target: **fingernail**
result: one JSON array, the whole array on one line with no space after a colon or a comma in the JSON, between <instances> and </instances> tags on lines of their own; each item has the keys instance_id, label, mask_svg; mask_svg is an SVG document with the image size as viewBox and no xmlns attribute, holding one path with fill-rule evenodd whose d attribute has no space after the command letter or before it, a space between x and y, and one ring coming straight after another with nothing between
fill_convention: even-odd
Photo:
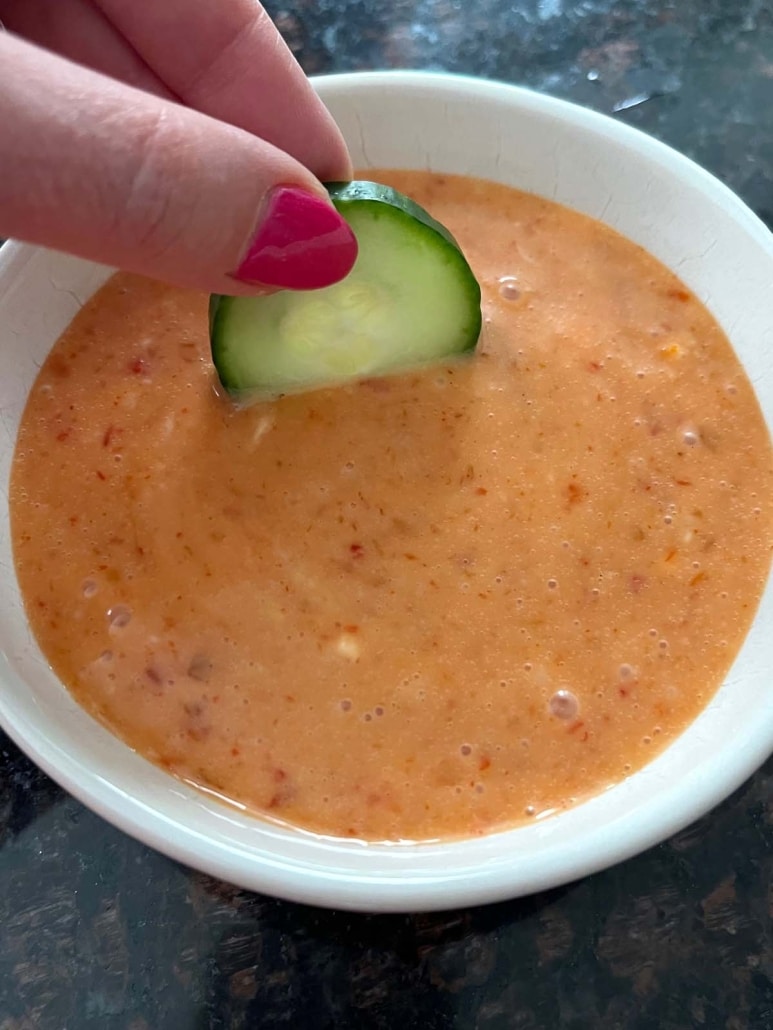
<instances>
[{"instance_id":1,"label":"fingernail","mask_svg":"<svg viewBox=\"0 0 773 1030\"><path fill-rule=\"evenodd\" d=\"M270 193L255 235L244 258L233 276L242 282L299 290L310 290L332 285L345 277L354 265L358 249L356 239L350 227L331 204L316 196L297 187L279 186Z\"/></svg>"}]
</instances>

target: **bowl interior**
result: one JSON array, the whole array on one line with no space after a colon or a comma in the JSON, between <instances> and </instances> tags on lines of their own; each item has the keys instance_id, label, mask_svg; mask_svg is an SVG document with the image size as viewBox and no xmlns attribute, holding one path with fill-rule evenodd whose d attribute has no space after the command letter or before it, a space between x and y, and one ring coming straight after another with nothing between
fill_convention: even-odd
<instances>
[{"instance_id":1,"label":"bowl interior","mask_svg":"<svg viewBox=\"0 0 773 1030\"><path fill-rule=\"evenodd\" d=\"M773 590L769 584L752 630L727 679L707 709L676 742L641 772L568 813L525 827L476 840L432 845L370 845L324 838L258 821L182 785L140 758L83 712L47 667L27 626L13 569L8 518L0 519L0 681L0 722L21 747L63 786L119 827L183 862L248 888L316 904L377 911L444 908L514 896L557 885L616 862L660 840L703 813L737 787L773 751L773 695L766 690L773 667ZM730 192L689 161L641 134L585 110L508 86L420 73L382 73L322 78L315 83L346 135L356 166L426 168L493 179L544 195L601 219L648 249L682 277L718 318L752 379L769 426L773 424L773 248L769 232ZM5 500L16 431L28 390L46 353L82 303L110 275L110 270L55 253L12 244L0 252L0 468Z\"/></svg>"}]
</instances>

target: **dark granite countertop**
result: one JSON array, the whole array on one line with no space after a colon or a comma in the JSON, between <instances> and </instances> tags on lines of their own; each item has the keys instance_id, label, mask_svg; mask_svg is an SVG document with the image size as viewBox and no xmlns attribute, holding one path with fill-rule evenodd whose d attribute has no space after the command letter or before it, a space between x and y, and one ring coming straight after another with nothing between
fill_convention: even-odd
<instances>
[{"instance_id":1,"label":"dark granite countertop","mask_svg":"<svg viewBox=\"0 0 773 1030\"><path fill-rule=\"evenodd\" d=\"M690 1028L773 1029L773 763L703 821L635 860L567 887L524 900L445 914L371 917L327 912L255 896L190 872L119 833L58 789L4 738L0 742L0 1030L248 1030L261 1027L552 1030L682 1030ZM688 153L732 187L773 226L773 11L770 0L295 0L270 3L270 11L308 72L418 66L514 81L594 107L643 129Z\"/></svg>"}]
</instances>

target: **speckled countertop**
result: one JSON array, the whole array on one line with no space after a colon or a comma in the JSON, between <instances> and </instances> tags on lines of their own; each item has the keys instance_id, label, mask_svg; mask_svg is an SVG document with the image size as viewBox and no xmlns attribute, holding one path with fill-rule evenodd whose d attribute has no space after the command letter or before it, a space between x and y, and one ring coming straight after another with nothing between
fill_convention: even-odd
<instances>
[{"instance_id":1,"label":"speckled countertop","mask_svg":"<svg viewBox=\"0 0 773 1030\"><path fill-rule=\"evenodd\" d=\"M520 901L445 914L372 917L327 912L250 895L180 867L111 828L56 787L0 736L0 1030L249 1030L267 1027L511 1030L685 1030L689 1028L773 1030L773 763L703 821L638 858L572 886ZM517 82L588 105L636 125L689 154L726 181L773 227L773 7L770 0L297 0L268 7L309 73L388 67L416 67L468 73Z\"/></svg>"}]
</instances>

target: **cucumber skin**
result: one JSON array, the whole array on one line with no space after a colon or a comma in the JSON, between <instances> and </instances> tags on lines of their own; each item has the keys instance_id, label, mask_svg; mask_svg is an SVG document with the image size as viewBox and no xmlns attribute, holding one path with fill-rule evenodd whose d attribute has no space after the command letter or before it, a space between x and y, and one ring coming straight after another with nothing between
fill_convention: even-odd
<instances>
[{"instance_id":1,"label":"cucumber skin","mask_svg":"<svg viewBox=\"0 0 773 1030\"><path fill-rule=\"evenodd\" d=\"M209 299L208 308L208 318L210 341L213 341L217 318L218 310L222 301L227 299L227 295L211 294Z\"/></svg>"},{"instance_id":2,"label":"cucumber skin","mask_svg":"<svg viewBox=\"0 0 773 1030\"><path fill-rule=\"evenodd\" d=\"M343 215L347 204L351 202L368 201L383 203L400 210L422 224L438 233L445 241L461 252L461 248L456 240L446 227L431 217L427 211L408 197L389 186L363 180L356 180L349 182L329 182L324 184L336 209Z\"/></svg>"},{"instance_id":3,"label":"cucumber skin","mask_svg":"<svg viewBox=\"0 0 773 1030\"><path fill-rule=\"evenodd\" d=\"M482 328L481 288L457 241L444 225L431 217L425 209L400 192L386 185L363 180L355 180L346 182L329 182L324 184L336 209L345 217L346 209L349 204L365 201L384 204L389 207L398 209L438 235L457 252L459 262L468 272L468 284L472 289L478 318L470 330L469 345L461 350L448 353L448 360L454 360L472 354L477 346ZM282 397L282 391L275 393L254 387L244 387L232 381L226 372L217 366L219 323L227 305L239 299L229 295L211 294L208 307L210 346L220 384L235 401L253 398ZM384 371L384 375L395 374ZM318 384L310 388L320 388Z\"/></svg>"}]
</instances>

